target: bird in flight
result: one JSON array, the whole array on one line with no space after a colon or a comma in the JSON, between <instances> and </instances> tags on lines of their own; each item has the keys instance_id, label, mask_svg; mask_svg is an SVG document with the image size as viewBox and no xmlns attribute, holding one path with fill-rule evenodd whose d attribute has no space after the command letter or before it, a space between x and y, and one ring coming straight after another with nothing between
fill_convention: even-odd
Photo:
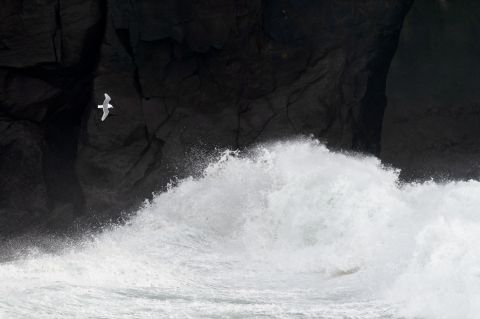
<instances>
[{"instance_id":1,"label":"bird in flight","mask_svg":"<svg viewBox=\"0 0 480 319\"><path fill-rule=\"evenodd\" d=\"M102 105L98 105L99 110L100 109L103 109L103 114L101 120L102 121L104 121L107 117L109 113L109 109L114 107L110 104L109 103L111 100L110 96L106 93L104 93L105 99Z\"/></svg>"}]
</instances>

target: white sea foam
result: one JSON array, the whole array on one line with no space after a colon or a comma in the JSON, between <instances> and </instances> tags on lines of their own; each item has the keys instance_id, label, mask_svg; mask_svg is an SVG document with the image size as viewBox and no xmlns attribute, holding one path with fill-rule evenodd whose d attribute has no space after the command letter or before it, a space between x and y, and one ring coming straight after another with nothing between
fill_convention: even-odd
<instances>
[{"instance_id":1,"label":"white sea foam","mask_svg":"<svg viewBox=\"0 0 480 319\"><path fill-rule=\"evenodd\" d=\"M184 180L164 193L158 195L124 226L114 227L97 236L66 247L58 253L35 253L0 265L0 314L7 318L429 318L442 319L477 318L480 310L480 183L475 181L440 184L433 183L399 185L396 171L383 168L378 159L330 152L316 141L304 140L278 143L258 148L247 155L225 152L219 160L209 165L201 178Z\"/></svg>"}]
</instances>

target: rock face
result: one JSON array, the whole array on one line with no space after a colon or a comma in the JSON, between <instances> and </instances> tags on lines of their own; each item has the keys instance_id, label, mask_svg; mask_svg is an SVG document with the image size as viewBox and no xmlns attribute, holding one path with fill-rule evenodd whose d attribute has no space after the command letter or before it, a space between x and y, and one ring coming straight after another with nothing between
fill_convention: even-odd
<instances>
[{"instance_id":1,"label":"rock face","mask_svg":"<svg viewBox=\"0 0 480 319\"><path fill-rule=\"evenodd\" d=\"M54 228L65 223L70 224L76 215L80 215L84 210L84 197L75 169L79 131L82 117L91 98L93 76L104 28L104 10L97 0L77 0L61 1L53 0L29 1L1 0L0 5L0 72L0 233L7 235L47 224Z\"/></svg>"},{"instance_id":2,"label":"rock face","mask_svg":"<svg viewBox=\"0 0 480 319\"><path fill-rule=\"evenodd\" d=\"M444 177L449 178L479 178L480 138L480 45L477 38L480 33L480 2L472 0L446 1L425 0L416 1L406 19L398 50L392 63L387 88L388 104L383 125L381 155L382 159L403 169L405 177L412 178Z\"/></svg>"},{"instance_id":3,"label":"rock face","mask_svg":"<svg viewBox=\"0 0 480 319\"><path fill-rule=\"evenodd\" d=\"M386 105L385 84L389 65L396 48L403 20L413 0L327 0L220 0L215 2L186 0L100 1L71 0L39 1L3 1L0 23L0 166L0 202L0 233L16 232L30 226L45 225L55 228L70 223L80 215L104 221L118 216L120 211L132 208L154 191L159 190L173 177L193 173L192 158L200 160L217 148L242 148L261 141L309 133L326 141L330 147L364 151L378 154L384 109ZM110 94L114 108L105 122L100 121L101 113L95 106L103 101L104 91Z\"/></svg>"}]
</instances>

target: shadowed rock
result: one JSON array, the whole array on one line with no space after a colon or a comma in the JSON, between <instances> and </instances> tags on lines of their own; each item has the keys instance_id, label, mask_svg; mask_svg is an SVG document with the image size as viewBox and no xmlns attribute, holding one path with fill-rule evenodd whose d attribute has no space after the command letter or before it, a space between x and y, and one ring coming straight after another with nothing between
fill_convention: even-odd
<instances>
[{"instance_id":1,"label":"shadowed rock","mask_svg":"<svg viewBox=\"0 0 480 319\"><path fill-rule=\"evenodd\" d=\"M472 0L446 1L427 0L415 2L406 20L397 52L389 75L387 92L389 101L383 126L381 156L383 160L403 169L403 175L407 178L480 178L480 172L480 66L478 37L480 33L480 3Z\"/></svg>"},{"instance_id":2,"label":"shadowed rock","mask_svg":"<svg viewBox=\"0 0 480 319\"><path fill-rule=\"evenodd\" d=\"M259 1L220 0L214 3L188 0L145 1L110 0L106 2L88 1L45 1L41 4L27 0L22 2L6 1L7 10L0 22L0 77L6 85L0 95L4 122L27 120L39 130L33 137L48 146L37 155L53 163L64 163L62 173L58 174L49 163L33 170L45 179L35 183L47 193L45 209L40 215L51 215L50 224L56 227L56 215L72 209L72 215L83 213L86 219L108 220L119 216L121 210L129 210L154 191L159 190L173 177L192 173L191 158L206 157L216 148L241 148L263 141L301 134L311 134L327 142L330 147L378 153L385 104L385 80L403 20L413 0L368 1L332 0L327 1L307 0ZM107 121L101 123L96 108L103 98L103 92L109 92L116 101ZM27 98L17 94L23 85L33 92ZM0 210L16 210L7 203Z\"/></svg>"}]
</instances>

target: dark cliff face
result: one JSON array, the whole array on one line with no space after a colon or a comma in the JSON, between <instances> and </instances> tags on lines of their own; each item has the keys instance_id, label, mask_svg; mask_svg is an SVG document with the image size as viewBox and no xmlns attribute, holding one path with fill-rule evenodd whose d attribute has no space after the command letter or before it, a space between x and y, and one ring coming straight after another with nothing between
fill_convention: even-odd
<instances>
[{"instance_id":1,"label":"dark cliff face","mask_svg":"<svg viewBox=\"0 0 480 319\"><path fill-rule=\"evenodd\" d=\"M480 47L478 39L480 32L480 2L472 0L444 1L433 0L415 1L405 21L398 49L392 64L387 84L388 105L386 110L382 140L381 158L402 169L406 178L479 178L480 156Z\"/></svg>"},{"instance_id":2,"label":"dark cliff face","mask_svg":"<svg viewBox=\"0 0 480 319\"><path fill-rule=\"evenodd\" d=\"M73 0L69 1L46 0L42 1L25 1L5 0L0 2L0 212L0 234L7 234L53 222L57 224L70 223L74 216L84 211L84 196L75 169L79 130L82 117L91 98L93 76L104 28L104 9L98 1Z\"/></svg>"},{"instance_id":3,"label":"dark cliff face","mask_svg":"<svg viewBox=\"0 0 480 319\"><path fill-rule=\"evenodd\" d=\"M395 51L403 20L413 0L328 0L252 1L223 0L213 3L187 0L101 1L72 0L3 1L0 16L0 190L0 234L46 225L53 228L71 224L77 218L106 220L118 216L120 210L128 210L155 191L161 189L174 176L188 175L191 158L202 158L215 148L242 148L257 142L302 134L312 134L328 143L329 147L379 153L383 115L386 104L385 85L390 62ZM110 94L114 108L105 122L100 122L101 114L96 105L102 103L104 91Z\"/></svg>"}]
</instances>

